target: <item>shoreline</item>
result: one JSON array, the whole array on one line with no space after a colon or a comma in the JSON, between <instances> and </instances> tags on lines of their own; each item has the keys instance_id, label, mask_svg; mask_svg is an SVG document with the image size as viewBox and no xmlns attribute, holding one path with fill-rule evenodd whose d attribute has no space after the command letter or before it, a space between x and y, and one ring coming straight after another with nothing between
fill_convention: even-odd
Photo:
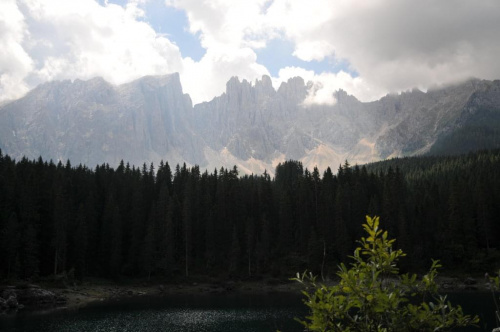
<instances>
[{"instance_id":1,"label":"shoreline","mask_svg":"<svg viewBox=\"0 0 500 332\"><path fill-rule=\"evenodd\" d=\"M299 295L303 288L299 283L289 282L277 285L273 285L263 282L247 282L227 281L229 282L206 283L193 283L163 284L158 283L146 285L125 285L119 284L105 285L93 284L76 286L65 288L46 288L67 300L65 306L55 307L53 309L75 309L83 307L91 303L108 300L146 296L192 295L200 295L204 296L211 295L240 294L261 294L284 293L291 293Z\"/></svg>"},{"instance_id":2,"label":"shoreline","mask_svg":"<svg viewBox=\"0 0 500 332\"><path fill-rule=\"evenodd\" d=\"M114 283L107 280L97 280L84 282L79 285L68 286L45 284L39 288L54 293L56 297L64 299L64 304L55 304L51 306L26 306L24 310L36 311L53 310L69 310L82 308L92 303L108 300L149 296L190 295L196 295L253 294L292 293L300 296L305 287L297 282L285 280L270 279L259 281L228 281L206 282L202 283L194 282L162 283L158 281L147 282L142 280L128 283ZM484 279L462 278L441 276L436 279L441 294L460 292L491 292L491 284ZM325 282L327 286L335 282Z\"/></svg>"}]
</instances>

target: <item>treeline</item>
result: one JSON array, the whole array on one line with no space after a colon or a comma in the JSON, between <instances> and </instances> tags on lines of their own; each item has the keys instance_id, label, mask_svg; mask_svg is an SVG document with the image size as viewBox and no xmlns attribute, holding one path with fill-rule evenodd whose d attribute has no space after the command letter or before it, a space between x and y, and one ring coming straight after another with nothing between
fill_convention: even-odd
<instances>
[{"instance_id":1,"label":"treeline","mask_svg":"<svg viewBox=\"0 0 500 332\"><path fill-rule=\"evenodd\" d=\"M440 136L430 149L429 154L434 155L453 155L464 154L473 151L477 151L481 149L500 149L500 110L480 107L474 111L474 116L468 119L458 128L445 135Z\"/></svg>"},{"instance_id":2,"label":"treeline","mask_svg":"<svg viewBox=\"0 0 500 332\"><path fill-rule=\"evenodd\" d=\"M493 151L454 157L407 158L361 167L345 164L339 167L335 175L329 168L321 175L317 169L307 171L298 161L288 161L278 165L273 179L269 174L240 176L236 168L201 172L199 167L176 166L173 170L167 163L136 168L122 163L115 169L104 164L92 170L84 166L25 159L16 161L0 153L0 278L30 278L71 272L78 278L92 276L115 278L123 276L150 277L214 276L239 278L264 275L289 276L306 269L325 276L334 274L338 263L351 253L362 233L361 225L365 220L365 215L380 215L383 226L406 252L411 253L411 261L403 261L404 267L420 270L428 268L431 258L443 260L447 267L490 271L499 268L496 248L500 232L498 218L500 207L500 151Z\"/></svg>"}]
</instances>

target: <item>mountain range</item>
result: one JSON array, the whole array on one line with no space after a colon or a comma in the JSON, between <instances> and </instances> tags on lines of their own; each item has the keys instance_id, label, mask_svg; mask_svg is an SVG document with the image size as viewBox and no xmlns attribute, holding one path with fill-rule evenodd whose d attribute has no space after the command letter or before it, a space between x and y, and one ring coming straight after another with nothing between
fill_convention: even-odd
<instances>
[{"instance_id":1,"label":"mountain range","mask_svg":"<svg viewBox=\"0 0 500 332\"><path fill-rule=\"evenodd\" d=\"M458 84L421 91L416 89L398 94L390 94L374 102L363 102L341 90L334 93L336 102L332 105L319 105L305 102L312 85L299 77L292 78L275 89L267 75L254 82L242 81L234 77L227 82L226 92L210 101L193 105L190 96L183 93L179 73L162 76L147 76L123 85L113 85L102 79L56 81L42 84L19 99L0 105L0 148L3 153L18 159L22 157L70 161L74 165L82 163L90 167L105 163L115 166L122 160L138 166L167 160L170 165L181 164L196 165L211 171L215 168L237 166L242 173L272 172L278 163L290 159L299 160L310 169L317 165L320 170L330 166L334 169L346 160L360 164L395 157L432 153L436 154L459 153L479 149L500 147L500 80L492 81L473 79Z\"/></svg>"}]
</instances>

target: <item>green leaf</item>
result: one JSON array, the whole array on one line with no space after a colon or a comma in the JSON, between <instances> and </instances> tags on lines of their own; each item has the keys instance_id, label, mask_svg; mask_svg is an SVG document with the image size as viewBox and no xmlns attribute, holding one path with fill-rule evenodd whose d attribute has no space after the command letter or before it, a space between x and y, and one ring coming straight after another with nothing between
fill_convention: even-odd
<instances>
[{"instance_id":1,"label":"green leaf","mask_svg":"<svg viewBox=\"0 0 500 332\"><path fill-rule=\"evenodd\" d=\"M367 238L361 237L361 247L356 248L350 259L354 261L348 269L344 263L339 264L338 275L340 279L338 285L330 286L316 285L312 274L297 274L295 280L303 284L307 281L315 289L312 293L304 291L306 305L310 310L311 315L300 321L308 331L342 331L383 331L387 332L406 331L438 331L473 325L479 321L477 316L472 317L464 314L459 306L455 307L446 302L446 297L438 294L435 278L441 265L438 260L433 260L429 272L419 281L416 274L399 275L397 264L399 259L406 255L401 249L393 250L394 239L389 239L388 233L379 228L379 218L366 216L366 223L362 226L367 234ZM414 301L419 296L424 297L422 292L429 293L437 302L423 302L419 304L412 304L410 300ZM381 280L380 276L394 275L394 280ZM491 281L498 285L498 279ZM395 280L401 280L400 285Z\"/></svg>"}]
</instances>

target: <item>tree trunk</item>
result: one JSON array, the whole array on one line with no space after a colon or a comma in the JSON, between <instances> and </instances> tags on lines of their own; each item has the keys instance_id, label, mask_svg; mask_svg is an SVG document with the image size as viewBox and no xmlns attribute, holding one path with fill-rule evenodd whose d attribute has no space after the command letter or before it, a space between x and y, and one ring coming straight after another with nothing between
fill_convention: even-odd
<instances>
[{"instance_id":1,"label":"tree trunk","mask_svg":"<svg viewBox=\"0 0 500 332\"><path fill-rule=\"evenodd\" d=\"M54 261L54 276L58 275L57 274L58 260L58 252L56 248L55 252Z\"/></svg>"},{"instance_id":2,"label":"tree trunk","mask_svg":"<svg viewBox=\"0 0 500 332\"><path fill-rule=\"evenodd\" d=\"M188 261L188 235L187 228L186 226L185 235L185 276L187 277L189 276Z\"/></svg>"},{"instance_id":3,"label":"tree trunk","mask_svg":"<svg viewBox=\"0 0 500 332\"><path fill-rule=\"evenodd\" d=\"M324 274L324 269L326 254L326 244L324 240L323 241L323 256L321 270L321 276L323 281L325 281Z\"/></svg>"},{"instance_id":4,"label":"tree trunk","mask_svg":"<svg viewBox=\"0 0 500 332\"><path fill-rule=\"evenodd\" d=\"M248 274L250 278L251 276L251 256L249 252L248 259Z\"/></svg>"}]
</instances>

